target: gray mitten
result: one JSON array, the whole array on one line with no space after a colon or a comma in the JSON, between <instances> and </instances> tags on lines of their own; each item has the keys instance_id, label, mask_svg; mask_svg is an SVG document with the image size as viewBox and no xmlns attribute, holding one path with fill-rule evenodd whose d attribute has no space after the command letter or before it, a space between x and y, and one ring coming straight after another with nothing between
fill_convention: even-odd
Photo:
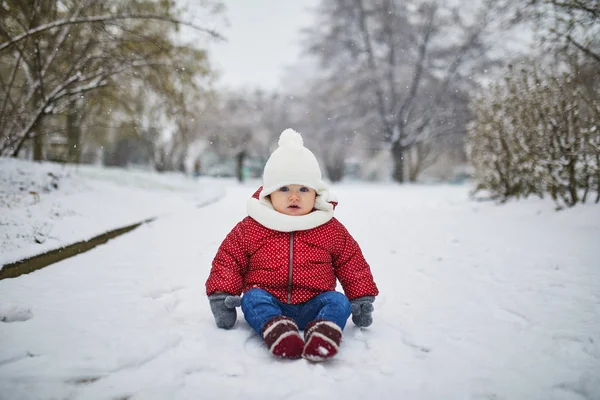
<instances>
[{"instance_id":1,"label":"gray mitten","mask_svg":"<svg viewBox=\"0 0 600 400\"><path fill-rule=\"evenodd\" d=\"M372 314L374 308L373 303L376 297L372 296L365 296L351 300L352 312L352 320L355 325L359 327L367 327L371 325L373 321Z\"/></svg>"},{"instance_id":2,"label":"gray mitten","mask_svg":"<svg viewBox=\"0 0 600 400\"><path fill-rule=\"evenodd\" d=\"M210 304L211 310L214 316L217 326L224 329L230 329L235 323L237 319L237 313L235 308L241 306L241 297L232 295L227 293L221 294L213 294L208 297Z\"/></svg>"}]
</instances>

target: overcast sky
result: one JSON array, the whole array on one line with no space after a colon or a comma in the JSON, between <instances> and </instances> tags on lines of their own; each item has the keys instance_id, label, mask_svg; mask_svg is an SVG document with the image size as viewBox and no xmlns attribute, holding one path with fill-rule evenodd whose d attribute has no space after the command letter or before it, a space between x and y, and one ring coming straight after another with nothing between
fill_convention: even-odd
<instances>
[{"instance_id":1,"label":"overcast sky","mask_svg":"<svg viewBox=\"0 0 600 400\"><path fill-rule=\"evenodd\" d=\"M309 25L313 19L310 10L315 8L319 0L222 0L227 9L224 14L229 22L229 27L221 23L216 27L227 39L228 43L211 44L211 63L221 71L220 85L237 88L246 87L259 87L267 89L278 89L285 67L296 63L300 55L300 29Z\"/></svg>"},{"instance_id":2,"label":"overcast sky","mask_svg":"<svg viewBox=\"0 0 600 400\"><path fill-rule=\"evenodd\" d=\"M220 71L219 87L240 88L263 88L269 90L293 89L305 81L305 76L297 76L308 74L314 69L314 61L301 56L301 29L310 26L314 20L314 10L321 0L221 0L227 9L218 17L206 17L206 13L197 0L178 0L181 5L186 5L192 11L191 16L198 25L215 29L226 38L227 42L204 43L206 35L183 28L188 38L201 43L200 47L209 48L211 64ZM505 39L500 39L508 46L515 47ZM524 35L519 34L520 41ZM499 39L501 35L495 34Z\"/></svg>"}]
</instances>

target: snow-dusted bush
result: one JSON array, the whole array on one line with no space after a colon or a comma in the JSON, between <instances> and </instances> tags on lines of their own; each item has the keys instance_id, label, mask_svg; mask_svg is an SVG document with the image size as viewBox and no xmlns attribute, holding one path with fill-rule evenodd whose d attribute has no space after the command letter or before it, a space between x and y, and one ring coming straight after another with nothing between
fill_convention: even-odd
<instances>
[{"instance_id":1,"label":"snow-dusted bush","mask_svg":"<svg viewBox=\"0 0 600 400\"><path fill-rule=\"evenodd\" d=\"M591 193L596 193L595 202L600 202L600 84L585 78L587 71L576 66L561 74L551 74L542 72L532 63L522 65L521 70L511 67L503 83L497 84L473 103L475 118L469 129L468 153L474 168L474 174L477 184L475 191L484 190L489 191L493 198L504 201L512 197L543 196L547 194L553 198L559 207L570 206L586 201Z\"/></svg>"}]
</instances>

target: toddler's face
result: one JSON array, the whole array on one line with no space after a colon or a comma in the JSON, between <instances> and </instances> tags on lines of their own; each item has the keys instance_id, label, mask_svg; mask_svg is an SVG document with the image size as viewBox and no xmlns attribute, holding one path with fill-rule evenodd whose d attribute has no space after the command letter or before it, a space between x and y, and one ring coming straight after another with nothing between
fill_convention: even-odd
<instances>
[{"instance_id":1,"label":"toddler's face","mask_svg":"<svg viewBox=\"0 0 600 400\"><path fill-rule=\"evenodd\" d=\"M316 191L308 187L294 184L281 187L281 188L270 194L270 199L272 204L276 211L287 215L298 216L305 215L311 212L314 206L316 197Z\"/></svg>"}]
</instances>

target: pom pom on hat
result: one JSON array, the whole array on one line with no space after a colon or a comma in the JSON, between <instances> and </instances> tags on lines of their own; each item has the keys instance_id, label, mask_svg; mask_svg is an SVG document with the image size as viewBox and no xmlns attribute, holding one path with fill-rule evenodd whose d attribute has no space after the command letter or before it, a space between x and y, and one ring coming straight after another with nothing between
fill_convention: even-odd
<instances>
[{"instance_id":1,"label":"pom pom on hat","mask_svg":"<svg viewBox=\"0 0 600 400\"><path fill-rule=\"evenodd\" d=\"M279 146L293 145L297 145L302 146L304 145L302 137L299 133L292 129L288 128L281 133L278 143Z\"/></svg>"},{"instance_id":2,"label":"pom pom on hat","mask_svg":"<svg viewBox=\"0 0 600 400\"><path fill-rule=\"evenodd\" d=\"M316 158L312 152L304 146L302 136L294 130L288 128L281 133L278 143L279 147L274 151L266 162L263 174L263 189L260 195L261 199L283 186L294 184L306 186L316 190L318 195L327 188L322 179L321 171Z\"/></svg>"}]
</instances>

